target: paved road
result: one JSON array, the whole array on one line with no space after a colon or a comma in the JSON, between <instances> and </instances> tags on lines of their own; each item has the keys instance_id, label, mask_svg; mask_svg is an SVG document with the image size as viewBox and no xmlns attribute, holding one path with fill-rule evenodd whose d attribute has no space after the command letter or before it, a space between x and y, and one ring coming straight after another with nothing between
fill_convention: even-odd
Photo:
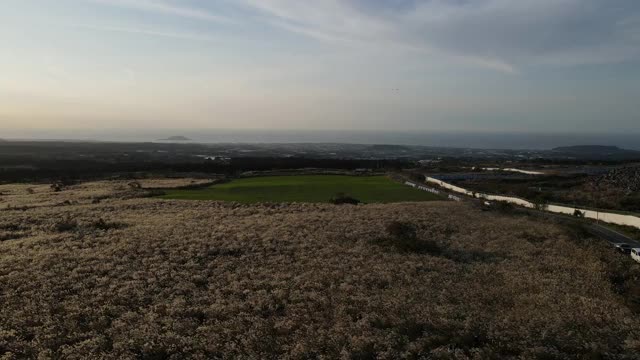
<instances>
[{"instance_id":1,"label":"paved road","mask_svg":"<svg viewBox=\"0 0 640 360\"><path fill-rule=\"evenodd\" d=\"M613 244L618 243L626 243L634 247L640 248L640 242L603 225L589 223L588 221L582 220L587 230L593 235L603 239ZM530 209L518 208L520 211L532 214L551 217L558 219L565 222L572 222L581 221L574 217L555 213L546 212ZM464 200L472 202L477 202L482 201L477 199L464 196L456 193L456 196ZM404 178L408 181L416 185L429 186L429 184L421 184L412 180ZM442 194L447 195L451 193L441 188L438 188Z\"/></svg>"},{"instance_id":2,"label":"paved road","mask_svg":"<svg viewBox=\"0 0 640 360\"><path fill-rule=\"evenodd\" d=\"M565 223L579 223L583 224L586 230L592 235L605 240L612 244L621 243L626 243L634 247L640 248L640 242L610 228L605 225L591 223L590 221L582 219L578 219L572 216L561 214L546 212L530 209L518 208L523 212L533 215L545 217L551 217Z\"/></svg>"},{"instance_id":3,"label":"paved road","mask_svg":"<svg viewBox=\"0 0 640 360\"><path fill-rule=\"evenodd\" d=\"M640 242L626 235L612 229L604 224L599 224L593 223L587 220L577 218L569 215L553 213L530 209L518 208L525 212L534 215L546 217L551 217L565 223L581 223L590 234L605 240L612 244L621 243L626 243L634 247L640 248Z\"/></svg>"},{"instance_id":4,"label":"paved road","mask_svg":"<svg viewBox=\"0 0 640 360\"><path fill-rule=\"evenodd\" d=\"M604 239L612 243L627 243L634 247L640 248L640 242L629 237L616 231L604 226L595 224L587 225L587 228L592 234Z\"/></svg>"}]
</instances>

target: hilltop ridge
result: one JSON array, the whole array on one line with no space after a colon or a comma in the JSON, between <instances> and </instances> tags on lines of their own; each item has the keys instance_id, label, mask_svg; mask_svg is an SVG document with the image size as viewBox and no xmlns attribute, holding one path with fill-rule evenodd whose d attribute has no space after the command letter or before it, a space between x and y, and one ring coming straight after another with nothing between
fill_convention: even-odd
<instances>
[{"instance_id":1,"label":"hilltop ridge","mask_svg":"<svg viewBox=\"0 0 640 360\"><path fill-rule=\"evenodd\" d=\"M581 152L602 151L631 151L623 149L617 146L601 145L575 145L573 146L567 146L557 147L552 149L553 151L576 152Z\"/></svg>"}]
</instances>

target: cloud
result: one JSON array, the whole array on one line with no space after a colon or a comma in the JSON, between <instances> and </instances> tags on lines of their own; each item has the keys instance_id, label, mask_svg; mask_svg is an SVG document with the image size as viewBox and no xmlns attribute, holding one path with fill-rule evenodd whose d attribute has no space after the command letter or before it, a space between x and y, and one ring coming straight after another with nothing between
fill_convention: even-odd
<instances>
[{"instance_id":1,"label":"cloud","mask_svg":"<svg viewBox=\"0 0 640 360\"><path fill-rule=\"evenodd\" d=\"M452 60L508 73L516 73L520 68L535 65L560 65L601 64L640 60L640 3L636 0L423 0L330 0L306 2L295 0L242 0L245 5L267 18L269 22L283 29L324 41L358 43L390 48L397 47L419 51L432 56L445 56Z\"/></svg>"},{"instance_id":2,"label":"cloud","mask_svg":"<svg viewBox=\"0 0 640 360\"><path fill-rule=\"evenodd\" d=\"M393 51L415 51L427 61L462 64L512 74L532 66L571 66L587 64L606 64L640 60L640 3L636 0L360 0L333 0L311 1L287 0L221 0L215 3L203 0L84 0L125 8L164 14L197 20L250 25L252 21L262 22L283 30L324 42L357 50L364 47ZM166 33L141 29L111 29L117 31L143 33L150 35L196 38L200 35ZM234 17L220 15L220 8L233 9Z\"/></svg>"},{"instance_id":3,"label":"cloud","mask_svg":"<svg viewBox=\"0 0 640 360\"><path fill-rule=\"evenodd\" d=\"M89 1L106 5L138 10L143 11L152 12L192 19L222 23L230 23L234 22L231 18L219 15L213 13L202 9L198 9L181 5L175 5L171 3L157 0L89 0Z\"/></svg>"},{"instance_id":4,"label":"cloud","mask_svg":"<svg viewBox=\"0 0 640 360\"><path fill-rule=\"evenodd\" d=\"M287 0L242 0L245 4L262 13L277 19L279 25L288 25L288 29L297 32L311 34L315 37L343 41L351 41L374 40L381 36L385 36L392 30L387 22L380 19L368 16L357 9L349 5L347 1L333 0L306 2Z\"/></svg>"},{"instance_id":5,"label":"cloud","mask_svg":"<svg viewBox=\"0 0 640 360\"><path fill-rule=\"evenodd\" d=\"M632 47L637 49L640 44L634 36L640 33L640 24L629 20L640 14L640 3L634 0L619 0L614 2L601 0L522 0L434 1L421 2L412 13L404 15L409 34L413 41L420 41L450 53L496 58L506 62L524 66L537 63L574 65L588 63L605 63L640 59L640 51L627 51Z\"/></svg>"},{"instance_id":6,"label":"cloud","mask_svg":"<svg viewBox=\"0 0 640 360\"><path fill-rule=\"evenodd\" d=\"M214 39L206 35L194 33L165 31L150 29L146 29L134 27L108 26L76 24L78 25L70 25L70 27L75 28L84 29L107 32L127 33L132 34L145 35L157 37L161 37L192 40L201 41L209 41Z\"/></svg>"}]
</instances>

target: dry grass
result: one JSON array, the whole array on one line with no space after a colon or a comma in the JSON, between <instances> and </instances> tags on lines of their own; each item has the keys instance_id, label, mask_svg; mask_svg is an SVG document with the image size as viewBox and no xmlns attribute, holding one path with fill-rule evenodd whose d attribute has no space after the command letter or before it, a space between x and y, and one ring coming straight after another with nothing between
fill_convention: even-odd
<instances>
[{"instance_id":1,"label":"dry grass","mask_svg":"<svg viewBox=\"0 0 640 360\"><path fill-rule=\"evenodd\" d=\"M611 270L619 265L635 277L639 267L622 261L616 255L588 242L575 242L563 228L522 218L483 213L461 204L442 202L355 206L335 206L326 204L252 205L212 202L186 202L151 199L120 199L111 197L109 201L0 211L0 270L0 358L135 359L234 358L438 358L449 359L520 358L636 358L640 350L640 317L630 309L627 297L612 283ZM438 245L438 254L405 251L387 244L395 238L384 229L391 220L413 225L416 238ZM38 197L44 190L36 186L33 194L23 195ZM72 192L85 197L82 186ZM71 221L73 226L59 226L61 221Z\"/></svg>"},{"instance_id":2,"label":"dry grass","mask_svg":"<svg viewBox=\"0 0 640 360\"><path fill-rule=\"evenodd\" d=\"M88 204L97 201L111 200L118 201L124 198L143 197L145 189L167 189L208 183L212 180L184 178L186 179L143 179L135 181L142 186L138 189L131 187L132 180L104 181L89 182L62 187L62 191L55 191L50 184L10 184L0 185L0 211L13 208L23 209L35 207L62 206L73 204Z\"/></svg>"}]
</instances>

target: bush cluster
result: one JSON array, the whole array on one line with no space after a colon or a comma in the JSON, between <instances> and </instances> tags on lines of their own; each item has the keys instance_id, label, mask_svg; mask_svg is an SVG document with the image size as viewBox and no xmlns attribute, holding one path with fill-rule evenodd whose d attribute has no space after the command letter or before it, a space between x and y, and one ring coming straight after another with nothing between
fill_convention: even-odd
<instances>
[{"instance_id":1,"label":"bush cluster","mask_svg":"<svg viewBox=\"0 0 640 360\"><path fill-rule=\"evenodd\" d=\"M335 205L342 205L347 204L356 205L360 203L360 201L348 195L343 193L338 193L335 197L331 198L329 202Z\"/></svg>"},{"instance_id":2,"label":"bush cluster","mask_svg":"<svg viewBox=\"0 0 640 360\"><path fill-rule=\"evenodd\" d=\"M399 221L392 221L387 223L384 230L385 232L384 236L372 239L371 243L377 245L395 249L398 251L408 253L415 253L435 255L440 255L443 251L442 247L435 241L419 237L417 229L415 225L409 222Z\"/></svg>"},{"instance_id":3,"label":"bush cluster","mask_svg":"<svg viewBox=\"0 0 640 360\"><path fill-rule=\"evenodd\" d=\"M58 221L54 224L54 227L57 232L66 232L75 230L78 226L78 222L74 219L68 217L62 219Z\"/></svg>"}]
</instances>

